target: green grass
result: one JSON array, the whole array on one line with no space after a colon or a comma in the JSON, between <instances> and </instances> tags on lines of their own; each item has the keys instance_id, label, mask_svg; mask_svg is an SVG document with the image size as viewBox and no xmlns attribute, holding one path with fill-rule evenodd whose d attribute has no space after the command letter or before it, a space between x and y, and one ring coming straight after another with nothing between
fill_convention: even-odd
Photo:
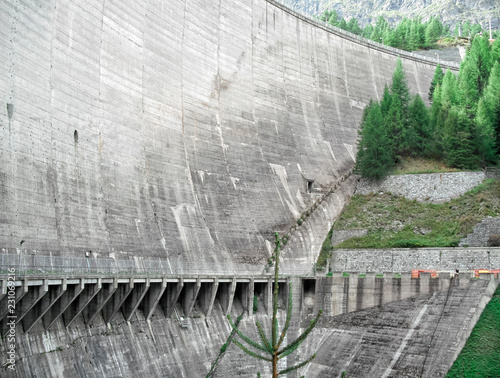
<instances>
[{"instance_id":1,"label":"green grass","mask_svg":"<svg viewBox=\"0 0 500 378\"><path fill-rule=\"evenodd\" d=\"M484 310L479 320L461 352L446 376L446 378L477 377L500 377L500 285Z\"/></svg>"},{"instance_id":2,"label":"green grass","mask_svg":"<svg viewBox=\"0 0 500 378\"><path fill-rule=\"evenodd\" d=\"M331 241L333 229L332 227L329 232L327 236L322 245L322 247L316 263L317 268L322 268L326 267L327 260L331 255L332 249L333 251L333 246L331 245Z\"/></svg>"},{"instance_id":3,"label":"green grass","mask_svg":"<svg viewBox=\"0 0 500 378\"><path fill-rule=\"evenodd\" d=\"M418 158L404 158L395 168L391 173L395 175L410 174L437 173L455 172L460 170L453 168L447 167L442 161L430 159Z\"/></svg>"},{"instance_id":4,"label":"green grass","mask_svg":"<svg viewBox=\"0 0 500 378\"><path fill-rule=\"evenodd\" d=\"M442 247L457 246L460 240L473 231L474 226L487 216L497 216L500 211L500 182L491 180L486 181L465 194L461 197L442 204L421 203L388 193L364 195L354 195L350 202L334 225L332 230L367 229L369 233L365 236L352 238L334 247L337 248L401 248ZM329 235L323 246L326 254L334 248L330 244L331 235ZM329 254L325 257L320 257L326 261Z\"/></svg>"}]
</instances>

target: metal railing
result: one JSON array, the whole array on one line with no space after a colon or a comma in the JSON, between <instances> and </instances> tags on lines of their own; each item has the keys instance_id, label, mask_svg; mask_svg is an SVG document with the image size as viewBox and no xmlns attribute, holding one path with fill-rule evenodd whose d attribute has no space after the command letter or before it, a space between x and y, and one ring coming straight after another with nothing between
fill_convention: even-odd
<instances>
[{"instance_id":1,"label":"metal railing","mask_svg":"<svg viewBox=\"0 0 500 378\"><path fill-rule=\"evenodd\" d=\"M273 267L267 270L260 264L222 263L197 261L199 262L174 261L158 259L149 259L135 258L128 260L88 257L89 258L54 256L28 255L21 253L19 254L0 254L0 275L14 274L19 277L28 276L49 276L72 275L82 276L101 275L159 275L163 276L196 275L240 276L244 275L255 276L268 275L274 272ZM286 265L280 268L280 275L312 275L312 267L308 266Z\"/></svg>"}]
</instances>

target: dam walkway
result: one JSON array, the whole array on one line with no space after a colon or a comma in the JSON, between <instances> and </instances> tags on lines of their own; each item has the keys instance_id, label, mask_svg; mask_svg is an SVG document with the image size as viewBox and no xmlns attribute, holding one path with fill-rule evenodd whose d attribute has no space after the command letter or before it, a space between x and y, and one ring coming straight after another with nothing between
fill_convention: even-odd
<instances>
[{"instance_id":1,"label":"dam walkway","mask_svg":"<svg viewBox=\"0 0 500 378\"><path fill-rule=\"evenodd\" d=\"M196 315L210 317L215 307L221 309L223 313L272 314L273 269L248 265L212 266L208 263L171 264L161 260L123 260L69 257L27 256L19 255L0 255L0 331L3 337L13 332L29 332L34 329L48 330L60 319L67 328L80 316L88 327L99 316L106 323L111 323L118 315L126 321L133 321L140 311L146 320L150 320L154 314L178 320L180 327L189 327L189 317ZM477 279L498 281L497 274L486 271L461 271L457 276L451 271L429 271L396 273L392 272L379 273L337 272L328 277L323 273L317 274L308 268L290 267L280 269L280 304L283 309L292 297L294 312L314 313L322 307L326 315L336 315L384 304L393 301L446 289L455 285L467 285ZM294 288L290 294L288 283L293 283Z\"/></svg>"}]
</instances>

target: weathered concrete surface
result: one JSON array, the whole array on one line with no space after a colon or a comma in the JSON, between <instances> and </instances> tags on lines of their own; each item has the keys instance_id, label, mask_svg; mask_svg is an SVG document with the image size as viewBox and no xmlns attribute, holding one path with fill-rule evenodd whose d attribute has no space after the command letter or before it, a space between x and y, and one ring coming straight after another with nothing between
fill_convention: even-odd
<instances>
[{"instance_id":1,"label":"weathered concrete surface","mask_svg":"<svg viewBox=\"0 0 500 378\"><path fill-rule=\"evenodd\" d=\"M334 35L264 0L207 2L203 1L52 1L34 2L7 0L0 5L0 66L5 78L0 85L2 109L0 116L0 249L14 254L22 238L27 252L82 255L89 250L102 255L143 255L190 261L263 261L267 256L266 240L272 240L272 232L293 224L300 214L312 204L315 196L306 189L310 179L316 188L329 187L354 165L357 129L363 108L371 98L379 98L395 67L396 54L373 49ZM432 64L402 59L411 89L425 97L435 68Z\"/></svg>"},{"instance_id":2,"label":"weathered concrete surface","mask_svg":"<svg viewBox=\"0 0 500 378\"><path fill-rule=\"evenodd\" d=\"M323 319L321 326L311 337L320 342L318 356L305 371L307 377L338 377L344 369L350 377L444 377L470 333L485 305L498 285L498 281L489 281L471 280L464 284L460 278L450 285L448 290L438 291L414 298L393 302L387 305ZM305 351L304 355L312 354L312 349Z\"/></svg>"}]
</instances>

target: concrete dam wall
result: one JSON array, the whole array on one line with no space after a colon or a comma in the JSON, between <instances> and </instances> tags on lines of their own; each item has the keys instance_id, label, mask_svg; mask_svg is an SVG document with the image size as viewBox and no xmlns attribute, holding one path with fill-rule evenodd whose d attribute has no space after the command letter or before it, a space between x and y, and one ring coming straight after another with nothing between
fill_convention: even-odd
<instances>
[{"instance_id":1,"label":"concrete dam wall","mask_svg":"<svg viewBox=\"0 0 500 378\"><path fill-rule=\"evenodd\" d=\"M0 115L0 247L3 253L19 253L20 247L29 253L82 256L87 251L106 257L146 256L185 261L262 262L268 257L273 232L288 228L298 217L354 167L357 131L363 108L371 98L378 99L391 79L398 53L372 48L368 44L346 39L265 0L243 1L24 1L8 0L1 3L0 67L5 76L0 85L2 108ZM318 242L353 190L353 181L320 208L325 226L304 230L307 246ZM434 63L402 57L410 87L425 99L435 67ZM303 258L301 248L293 249L294 257Z\"/></svg>"},{"instance_id":2,"label":"concrete dam wall","mask_svg":"<svg viewBox=\"0 0 500 378\"><path fill-rule=\"evenodd\" d=\"M378 99L391 79L398 53L345 37L301 17L268 0L242 1L43 1L9 0L0 3L0 67L5 77L0 83L0 238L1 254L32 256L54 255L101 258L160 258L185 267L192 263L222 264L263 263L270 254L274 231L288 231L302 213L316 204L314 212L294 232L283 254L285 266L288 261L312 264L328 229L354 190L356 180L350 175L355 159L357 130L364 106L373 98ZM43 294L69 305L67 297L83 302L78 284L63 280L62 289L45 280L41 288L19 288L29 333L18 326L15 343L17 372L6 371L5 358L10 347L5 338L0 339L1 374L22 377L195 377L205 375L230 331L225 317L225 302L212 293L210 317L202 310L208 299L180 303L191 312L190 327L186 330L160 308L136 307L143 298L151 298L142 283L134 286L132 312L125 296L133 289L122 285L111 312L92 310L93 321L87 325L83 315L75 315L68 324L59 310L44 323L51 301L39 300ZM384 337L384 352L370 359L364 357L367 336L376 335L386 318L383 307L354 306L356 316L334 320L332 312L299 352L305 354L322 344L322 356L309 369L308 376L331 376L338 373L338 361L351 361L359 370L358 376L374 376L389 365L415 319L437 324L431 314L441 311L442 295L426 292L414 300L392 297L388 311L395 314L392 337ZM442 285L449 298L469 298L456 313L447 311L443 319L454 323L455 317L471 319L492 290L488 282L471 280L462 286ZM434 63L401 54L411 89L425 99L435 67ZM327 301L336 290L307 282L304 291L321 293L295 302L295 320ZM254 376L255 364L237 353L230 358L224 358L219 370L220 377ZM347 286L344 279L336 292L348 293L342 309L359 302L348 291L362 292L362 303L377 303L358 281ZM462 338L459 330L448 339L433 338L435 348L444 348L448 354L440 373ZM232 308L234 314L244 313L250 294L238 294ZM269 315L257 312L244 327L258 319L265 323ZM290 339L304 326L297 321L291 326ZM347 358L329 360L332 355L345 353L351 351ZM378 370L370 371L371 360L379 358ZM227 283L220 283L221 293L228 292ZM80 291L90 297L92 285ZM417 358L416 370L427 364ZM119 309L122 299L129 310ZM380 282L369 275L367 282ZM265 290L260 282L255 290Z\"/></svg>"}]
</instances>

